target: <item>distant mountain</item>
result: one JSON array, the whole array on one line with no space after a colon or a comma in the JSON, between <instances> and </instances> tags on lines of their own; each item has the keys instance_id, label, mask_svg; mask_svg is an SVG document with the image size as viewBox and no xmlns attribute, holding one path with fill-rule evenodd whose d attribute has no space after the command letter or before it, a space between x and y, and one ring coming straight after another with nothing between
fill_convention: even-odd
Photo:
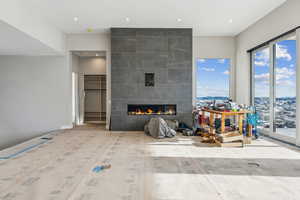
<instances>
[{"instance_id":1,"label":"distant mountain","mask_svg":"<svg viewBox=\"0 0 300 200\"><path fill-rule=\"evenodd\" d=\"M207 96L205 97L198 97L195 99L200 100L224 100L222 101L228 100L228 97L216 96Z\"/></svg>"},{"instance_id":2,"label":"distant mountain","mask_svg":"<svg viewBox=\"0 0 300 200\"><path fill-rule=\"evenodd\" d=\"M276 100L294 100L297 98L295 97L280 97L276 98ZM255 97L255 99L269 99L269 97Z\"/></svg>"}]
</instances>

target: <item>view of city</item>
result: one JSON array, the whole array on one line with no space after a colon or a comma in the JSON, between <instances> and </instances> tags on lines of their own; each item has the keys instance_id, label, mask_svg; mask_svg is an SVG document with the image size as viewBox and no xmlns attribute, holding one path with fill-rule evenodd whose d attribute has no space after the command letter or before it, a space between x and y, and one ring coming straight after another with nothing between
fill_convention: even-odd
<instances>
[{"instance_id":1,"label":"view of city","mask_svg":"<svg viewBox=\"0 0 300 200\"><path fill-rule=\"evenodd\" d=\"M228 100L230 98L226 97L218 97L208 96L206 97L197 97L196 100L196 105L197 107L201 107L205 106L209 103L213 102L215 99L217 103L218 102L224 102Z\"/></svg>"},{"instance_id":2,"label":"view of city","mask_svg":"<svg viewBox=\"0 0 300 200\"><path fill-rule=\"evenodd\" d=\"M280 41L275 44L274 65L274 73L272 78L270 73L271 69L270 61L271 59L269 46L254 53L254 61L253 65L254 73L254 103L259 119L259 123L258 128L264 130L269 131L271 130L270 126L273 126L273 132L279 134L291 137L296 137L296 57L296 41L294 36L293 36L285 40ZM197 59L197 94L196 105L200 107L215 100L219 102L228 100L229 94L229 83L230 59ZM274 116L273 125L270 124L272 120L270 120L270 99L274 97ZM272 82L269 81L274 79L274 96L270 98L270 89Z\"/></svg>"},{"instance_id":3,"label":"view of city","mask_svg":"<svg viewBox=\"0 0 300 200\"><path fill-rule=\"evenodd\" d=\"M296 97L284 97L282 98L277 98L275 102L275 106L274 127L274 132L279 134L288 136L292 137L296 137ZM255 105L257 112L259 116L259 127L263 129L269 129L270 127L270 103L269 98L265 97L259 97L255 98Z\"/></svg>"},{"instance_id":4,"label":"view of city","mask_svg":"<svg viewBox=\"0 0 300 200\"><path fill-rule=\"evenodd\" d=\"M296 97L287 97L283 98L276 98L275 109L274 132L283 135L291 137L296 137ZM260 129L264 129L269 132L270 126L270 103L269 98L265 97L256 97L254 101L257 113L259 117L258 128ZM210 96L208 97L198 97L196 100L196 106L201 107L207 105L207 103L211 103L215 100L218 102L227 101L229 97L214 97Z\"/></svg>"}]
</instances>

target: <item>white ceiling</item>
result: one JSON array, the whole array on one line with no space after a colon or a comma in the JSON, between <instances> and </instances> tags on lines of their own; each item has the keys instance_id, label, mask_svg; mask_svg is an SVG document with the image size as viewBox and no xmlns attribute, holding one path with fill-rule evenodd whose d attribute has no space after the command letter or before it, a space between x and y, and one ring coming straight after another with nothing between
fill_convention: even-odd
<instances>
[{"instance_id":1,"label":"white ceiling","mask_svg":"<svg viewBox=\"0 0 300 200\"><path fill-rule=\"evenodd\" d=\"M286 1L287 0L27 0L22 3L29 8L32 12L37 12L42 15L51 23L66 33L81 33L86 32L88 28L92 28L96 32L104 32L108 31L110 27L130 27L165 28L188 27L194 29L194 35L209 36L232 36L236 35ZM73 20L73 17L79 17L78 23ZM130 18L129 22L126 21L126 17ZM179 18L183 20L180 22L176 21ZM228 22L232 19L232 23Z\"/></svg>"},{"instance_id":2,"label":"white ceiling","mask_svg":"<svg viewBox=\"0 0 300 200\"><path fill-rule=\"evenodd\" d=\"M50 48L46 45L39 41L33 38L21 31L7 24L0 20L0 51L0 55L53 55L57 53L54 50Z\"/></svg>"}]
</instances>

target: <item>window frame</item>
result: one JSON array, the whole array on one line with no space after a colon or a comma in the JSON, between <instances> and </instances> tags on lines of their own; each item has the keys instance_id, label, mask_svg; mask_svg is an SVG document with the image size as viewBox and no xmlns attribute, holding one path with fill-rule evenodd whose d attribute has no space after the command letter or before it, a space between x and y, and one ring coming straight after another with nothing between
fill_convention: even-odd
<instances>
[{"instance_id":1,"label":"window frame","mask_svg":"<svg viewBox=\"0 0 300 200\"><path fill-rule=\"evenodd\" d=\"M270 54L269 52L270 58L270 67L269 65L270 71L269 70L270 75L269 86L270 110L270 127L268 131L264 130L258 130L263 134L269 136L282 141L294 144L296 144L297 138L298 136L297 131L299 127L297 125L296 128L296 138L279 134L275 132L274 133L274 128L275 106L276 90L275 92L276 86L276 81L275 83L276 77L275 71L276 65L276 44L281 41L286 40L294 36L296 37L296 43L298 44L297 39L298 41L297 32L298 31L296 31L286 34L275 40L251 52L250 53L250 77L251 75L250 82L250 104L254 107L255 89L255 57L254 55L258 52L266 48L269 48ZM298 52L297 54L296 63L298 63ZM298 98L299 93L298 95L296 88L296 98ZM296 125L297 123L297 116L296 118ZM297 66L296 69L297 71ZM297 109L296 112L297 114Z\"/></svg>"}]
</instances>

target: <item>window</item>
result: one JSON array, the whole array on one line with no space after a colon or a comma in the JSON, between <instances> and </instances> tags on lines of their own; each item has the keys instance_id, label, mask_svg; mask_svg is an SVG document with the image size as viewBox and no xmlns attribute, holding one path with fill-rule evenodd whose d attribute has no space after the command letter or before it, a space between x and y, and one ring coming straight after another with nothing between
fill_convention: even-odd
<instances>
[{"instance_id":1,"label":"window","mask_svg":"<svg viewBox=\"0 0 300 200\"><path fill-rule=\"evenodd\" d=\"M254 60L253 59L254 69L253 67L254 75L254 89L253 93L254 97L254 105L256 108L257 113L259 116L259 123L258 128L261 129L268 130L270 127L270 50L267 46L267 48L262 49L255 52L253 56Z\"/></svg>"},{"instance_id":2,"label":"window","mask_svg":"<svg viewBox=\"0 0 300 200\"><path fill-rule=\"evenodd\" d=\"M197 59L196 64L196 102L197 106L201 106L203 103L210 102L214 100L224 101L229 98L229 89L230 59L223 58L221 59L214 58L216 59Z\"/></svg>"},{"instance_id":3,"label":"window","mask_svg":"<svg viewBox=\"0 0 300 200\"><path fill-rule=\"evenodd\" d=\"M296 47L296 37L293 33L267 45L263 48L252 52L252 82L253 80L252 90L253 102L259 116L259 123L258 128L262 131L268 134L290 142L291 141L295 141L296 135L296 64L297 60Z\"/></svg>"},{"instance_id":4,"label":"window","mask_svg":"<svg viewBox=\"0 0 300 200\"><path fill-rule=\"evenodd\" d=\"M274 44L274 55L275 59L274 64L274 129L273 131L278 134L291 137L296 138L296 38L292 37L279 41Z\"/></svg>"}]
</instances>

